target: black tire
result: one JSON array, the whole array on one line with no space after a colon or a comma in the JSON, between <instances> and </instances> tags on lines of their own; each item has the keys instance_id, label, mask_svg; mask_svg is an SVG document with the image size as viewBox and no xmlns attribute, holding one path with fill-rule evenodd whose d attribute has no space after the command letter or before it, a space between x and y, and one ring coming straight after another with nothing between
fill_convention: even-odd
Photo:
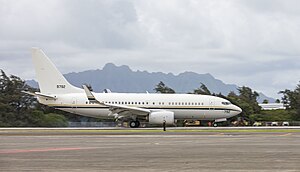
<instances>
[{"instance_id":1,"label":"black tire","mask_svg":"<svg viewBox=\"0 0 300 172\"><path fill-rule=\"evenodd\" d=\"M130 128L136 128L137 125L136 121L130 121L129 124Z\"/></svg>"},{"instance_id":2,"label":"black tire","mask_svg":"<svg viewBox=\"0 0 300 172\"><path fill-rule=\"evenodd\" d=\"M214 123L213 126L216 127L218 126L217 123Z\"/></svg>"},{"instance_id":3,"label":"black tire","mask_svg":"<svg viewBox=\"0 0 300 172\"><path fill-rule=\"evenodd\" d=\"M134 128L138 128L140 126L140 122L139 121L135 121L136 123L136 127Z\"/></svg>"}]
</instances>

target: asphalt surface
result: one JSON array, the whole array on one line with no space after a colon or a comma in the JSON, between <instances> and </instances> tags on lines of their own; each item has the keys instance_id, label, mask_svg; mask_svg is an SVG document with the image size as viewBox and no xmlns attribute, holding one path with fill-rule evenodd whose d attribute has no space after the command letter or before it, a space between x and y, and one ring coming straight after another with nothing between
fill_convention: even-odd
<instances>
[{"instance_id":1,"label":"asphalt surface","mask_svg":"<svg viewBox=\"0 0 300 172\"><path fill-rule=\"evenodd\" d=\"M30 131L26 132L22 131L12 132L0 130L0 171L300 171L300 132L289 131L261 132L225 132L189 132L134 132L127 130L120 132L87 132L83 129L75 133L65 130L60 131L56 130L48 131L38 130L38 132Z\"/></svg>"}]
</instances>

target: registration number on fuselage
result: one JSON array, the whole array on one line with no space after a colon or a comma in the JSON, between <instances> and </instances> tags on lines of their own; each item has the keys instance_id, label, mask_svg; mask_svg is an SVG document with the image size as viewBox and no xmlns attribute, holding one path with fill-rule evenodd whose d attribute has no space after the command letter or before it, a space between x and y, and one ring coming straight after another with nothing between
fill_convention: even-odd
<instances>
[{"instance_id":1,"label":"registration number on fuselage","mask_svg":"<svg viewBox=\"0 0 300 172\"><path fill-rule=\"evenodd\" d=\"M66 85L57 85L57 88L63 88L64 90L65 86Z\"/></svg>"},{"instance_id":2,"label":"registration number on fuselage","mask_svg":"<svg viewBox=\"0 0 300 172\"><path fill-rule=\"evenodd\" d=\"M224 110L224 113L230 113L230 110Z\"/></svg>"}]
</instances>

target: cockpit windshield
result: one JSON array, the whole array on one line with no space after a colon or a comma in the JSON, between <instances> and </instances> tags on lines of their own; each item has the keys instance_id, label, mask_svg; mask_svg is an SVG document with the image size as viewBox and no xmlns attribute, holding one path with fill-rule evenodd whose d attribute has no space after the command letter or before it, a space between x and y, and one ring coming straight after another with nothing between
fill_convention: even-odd
<instances>
[{"instance_id":1,"label":"cockpit windshield","mask_svg":"<svg viewBox=\"0 0 300 172\"><path fill-rule=\"evenodd\" d=\"M232 103L228 102L222 102L223 105L230 105Z\"/></svg>"}]
</instances>

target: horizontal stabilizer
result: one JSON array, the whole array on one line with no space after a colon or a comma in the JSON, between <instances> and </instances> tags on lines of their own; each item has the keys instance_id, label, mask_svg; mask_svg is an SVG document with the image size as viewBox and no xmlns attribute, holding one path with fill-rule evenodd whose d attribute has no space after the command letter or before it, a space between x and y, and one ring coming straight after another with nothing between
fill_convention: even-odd
<instances>
[{"instance_id":1,"label":"horizontal stabilizer","mask_svg":"<svg viewBox=\"0 0 300 172\"><path fill-rule=\"evenodd\" d=\"M25 91L20 91L23 93L28 94L33 96L42 97L44 98L56 100L58 98L56 96L43 94L39 92L34 92L36 93Z\"/></svg>"},{"instance_id":2,"label":"horizontal stabilizer","mask_svg":"<svg viewBox=\"0 0 300 172\"><path fill-rule=\"evenodd\" d=\"M23 93L34 96L37 96L35 93L27 91L20 91Z\"/></svg>"}]
</instances>

